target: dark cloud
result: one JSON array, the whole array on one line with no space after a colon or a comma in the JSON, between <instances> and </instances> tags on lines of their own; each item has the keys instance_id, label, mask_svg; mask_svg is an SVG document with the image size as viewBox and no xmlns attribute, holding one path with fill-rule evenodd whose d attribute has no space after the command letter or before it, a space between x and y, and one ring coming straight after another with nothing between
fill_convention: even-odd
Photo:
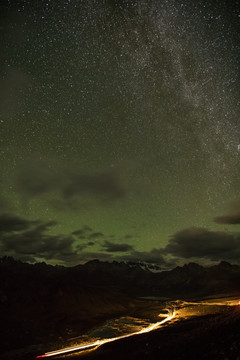
<instances>
[{"instance_id":1,"label":"dark cloud","mask_svg":"<svg viewBox=\"0 0 240 360\"><path fill-rule=\"evenodd\" d=\"M88 241L90 242L86 242L82 244L79 244L75 245L75 249L77 249L79 251L85 250L87 248L95 245L96 244L92 241Z\"/></svg>"},{"instance_id":2,"label":"dark cloud","mask_svg":"<svg viewBox=\"0 0 240 360\"><path fill-rule=\"evenodd\" d=\"M87 225L84 225L82 229L84 232L91 232L93 229Z\"/></svg>"},{"instance_id":3,"label":"dark cloud","mask_svg":"<svg viewBox=\"0 0 240 360\"><path fill-rule=\"evenodd\" d=\"M217 217L213 220L217 223L220 224L232 224L232 225L236 224L240 224L240 210L238 213L230 214L222 216Z\"/></svg>"},{"instance_id":4,"label":"dark cloud","mask_svg":"<svg viewBox=\"0 0 240 360\"><path fill-rule=\"evenodd\" d=\"M234 201L229 204L229 213L225 215L216 217L214 220L216 223L221 224L231 224L233 225L240 224L240 200L236 200L238 201Z\"/></svg>"},{"instance_id":5,"label":"dark cloud","mask_svg":"<svg viewBox=\"0 0 240 360\"><path fill-rule=\"evenodd\" d=\"M175 256L187 259L192 258L206 258L214 261L223 260L240 260L240 236L237 234L229 234L225 232L220 232L210 231L206 229L194 227L193 228L185 229L176 233L170 240L168 245L163 249L161 249L162 254Z\"/></svg>"},{"instance_id":6,"label":"dark cloud","mask_svg":"<svg viewBox=\"0 0 240 360\"><path fill-rule=\"evenodd\" d=\"M74 231L73 230L72 234L77 236L81 236L80 237L85 234L84 230L82 229Z\"/></svg>"},{"instance_id":7,"label":"dark cloud","mask_svg":"<svg viewBox=\"0 0 240 360\"><path fill-rule=\"evenodd\" d=\"M75 247L77 251L77 252L85 250L88 246L88 244L84 243L86 244L79 244L75 246L77 247Z\"/></svg>"},{"instance_id":8,"label":"dark cloud","mask_svg":"<svg viewBox=\"0 0 240 360\"><path fill-rule=\"evenodd\" d=\"M89 226L85 225L80 229L76 230L72 232L72 235L76 236L80 239L84 239L89 237L90 238L93 236L90 236L96 234L94 233L90 235L89 236L89 232L94 231ZM98 234L102 234L100 233L95 233Z\"/></svg>"},{"instance_id":9,"label":"dark cloud","mask_svg":"<svg viewBox=\"0 0 240 360\"><path fill-rule=\"evenodd\" d=\"M91 241L86 244L89 246L94 246L95 244L95 243Z\"/></svg>"},{"instance_id":10,"label":"dark cloud","mask_svg":"<svg viewBox=\"0 0 240 360\"><path fill-rule=\"evenodd\" d=\"M57 260L64 260L65 255L69 255L73 253L72 245L74 241L73 238L59 235L48 235L38 232L34 230L30 231L19 234L12 234L8 236L1 239L1 251L4 253L11 253L11 255L19 257L19 255L30 255L35 258L40 258ZM35 235L38 234L38 237Z\"/></svg>"},{"instance_id":11,"label":"dark cloud","mask_svg":"<svg viewBox=\"0 0 240 360\"><path fill-rule=\"evenodd\" d=\"M104 249L108 252L124 252L133 251L134 249L132 245L121 243L122 244L116 243L114 243L109 241L105 241L103 245L102 245Z\"/></svg>"},{"instance_id":12,"label":"dark cloud","mask_svg":"<svg viewBox=\"0 0 240 360\"><path fill-rule=\"evenodd\" d=\"M48 230L50 228L59 224L55 221L47 221L49 222L41 223L37 226L36 226L34 230L38 233L44 232Z\"/></svg>"},{"instance_id":13,"label":"dark cloud","mask_svg":"<svg viewBox=\"0 0 240 360\"><path fill-rule=\"evenodd\" d=\"M71 177L66 185L62 188L63 197L67 199L73 197L77 195L88 193L95 196L104 198L108 200L113 200L121 198L125 195L123 190L120 185L118 179L114 173L107 172L105 173L92 174L84 175L75 175Z\"/></svg>"},{"instance_id":14,"label":"dark cloud","mask_svg":"<svg viewBox=\"0 0 240 360\"><path fill-rule=\"evenodd\" d=\"M48 260L60 260L64 262L67 259L76 257L77 254L74 248L74 240L72 236L58 235L51 235L46 232L57 223L53 221L46 222L34 221L30 221L12 214L2 214L0 217L0 248L1 254L6 255L13 256L20 259L38 259L40 258Z\"/></svg>"},{"instance_id":15,"label":"dark cloud","mask_svg":"<svg viewBox=\"0 0 240 360\"><path fill-rule=\"evenodd\" d=\"M61 195L62 194L56 193L52 196L55 198L40 197L47 203L49 207L51 207L57 212L66 212L67 209L67 211L78 212L86 208L85 204L82 204L79 198L69 199L63 199Z\"/></svg>"},{"instance_id":16,"label":"dark cloud","mask_svg":"<svg viewBox=\"0 0 240 360\"><path fill-rule=\"evenodd\" d=\"M100 232L96 232L91 234L87 237L90 239L95 239L101 237L105 236L104 235L104 234Z\"/></svg>"},{"instance_id":17,"label":"dark cloud","mask_svg":"<svg viewBox=\"0 0 240 360\"><path fill-rule=\"evenodd\" d=\"M20 231L27 230L32 224L36 224L38 222L34 221L29 221L25 219L19 217L15 215L6 213L4 213L0 215L0 232L1 234L14 232L16 231Z\"/></svg>"},{"instance_id":18,"label":"dark cloud","mask_svg":"<svg viewBox=\"0 0 240 360\"><path fill-rule=\"evenodd\" d=\"M39 196L45 193L53 190L61 186L62 179L62 175L59 177L57 173L53 169L55 168L48 162L43 160L39 161L36 157L23 162L19 165L16 182L16 186L21 195L30 197Z\"/></svg>"},{"instance_id":19,"label":"dark cloud","mask_svg":"<svg viewBox=\"0 0 240 360\"><path fill-rule=\"evenodd\" d=\"M70 168L66 166L59 166L48 161L39 160L34 158L24 162L19 166L16 178L16 188L19 194L22 196L23 200L27 200L33 197L40 196L58 211L64 211L66 208L75 211L84 206L81 201L83 199L92 199L96 200L102 204L120 199L125 196L125 191L120 183L119 175L109 171L89 174L85 174L81 169L74 167ZM52 193L51 199L44 194Z\"/></svg>"}]
</instances>

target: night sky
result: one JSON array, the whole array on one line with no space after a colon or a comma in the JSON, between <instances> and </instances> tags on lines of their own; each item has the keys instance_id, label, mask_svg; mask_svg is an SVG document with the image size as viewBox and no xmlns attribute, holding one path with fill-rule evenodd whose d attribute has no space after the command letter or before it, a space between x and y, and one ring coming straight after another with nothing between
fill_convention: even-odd
<instances>
[{"instance_id":1,"label":"night sky","mask_svg":"<svg viewBox=\"0 0 240 360\"><path fill-rule=\"evenodd\" d=\"M238 1L164 0L84 0L12 1L8 0L0 6L0 241L0 254L31 262L45 261L51 264L73 265L97 258L101 260L126 260L155 262L165 268L191 261L208 264L224 260L240 264L240 116L239 97L240 13Z\"/></svg>"}]
</instances>

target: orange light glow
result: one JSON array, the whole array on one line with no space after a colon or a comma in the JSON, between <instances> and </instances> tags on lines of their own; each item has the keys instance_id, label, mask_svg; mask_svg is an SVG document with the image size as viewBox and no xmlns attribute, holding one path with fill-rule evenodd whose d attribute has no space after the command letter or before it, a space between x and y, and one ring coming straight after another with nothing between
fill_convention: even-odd
<instances>
[{"instance_id":1,"label":"orange light glow","mask_svg":"<svg viewBox=\"0 0 240 360\"><path fill-rule=\"evenodd\" d=\"M173 318L175 317L175 310L169 310L169 312L165 319L159 322L152 324L147 327L142 329L139 331L125 335L119 336L120 337L111 338L100 340L98 340L95 342L83 345L70 347L65 349L58 350L46 353L42 355L36 357L37 359L42 358L54 356L68 353L80 350L85 351L83 350L95 349L104 344L133 336L145 333L152 331L156 329L161 325L169 321Z\"/></svg>"}]
</instances>

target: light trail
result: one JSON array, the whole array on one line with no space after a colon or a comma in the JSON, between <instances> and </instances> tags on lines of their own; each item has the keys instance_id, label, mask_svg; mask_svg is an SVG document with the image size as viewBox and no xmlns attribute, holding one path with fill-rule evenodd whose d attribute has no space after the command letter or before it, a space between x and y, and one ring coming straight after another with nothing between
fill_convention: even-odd
<instances>
[{"instance_id":1,"label":"light trail","mask_svg":"<svg viewBox=\"0 0 240 360\"><path fill-rule=\"evenodd\" d=\"M150 332L158 328L158 327L174 318L176 314L174 309L172 310L168 310L168 314L165 319L159 322L152 324L147 327L142 329L139 331L125 335L124 335L117 337L106 339L98 340L92 343L87 344L83 345L75 346L63 349L45 353L45 354L37 356L36 359L38 359L55 356L64 354L81 350L84 351L92 348L95 349L104 344L112 342L126 338L141 334Z\"/></svg>"},{"instance_id":2,"label":"light trail","mask_svg":"<svg viewBox=\"0 0 240 360\"><path fill-rule=\"evenodd\" d=\"M99 340L94 342L83 345L74 346L67 348L46 353L42 355L37 356L36 359L38 359L55 356L64 354L77 351L94 350L101 346L101 345L137 335L150 332L156 329L176 316L176 312L174 308L174 310L168 310L168 314L165 319L156 323L150 325L144 328L139 331L124 335L117 337ZM194 306L233 306L240 305L240 300L227 300L219 302L220 301L202 301L196 302L178 301L175 303L175 307L181 307L181 308L193 305Z\"/></svg>"},{"instance_id":3,"label":"light trail","mask_svg":"<svg viewBox=\"0 0 240 360\"><path fill-rule=\"evenodd\" d=\"M197 305L214 306L236 306L240 304L240 301L238 300L226 300L219 302L219 301L217 302L213 300L214 301L206 301L192 302L182 301L182 305Z\"/></svg>"}]
</instances>

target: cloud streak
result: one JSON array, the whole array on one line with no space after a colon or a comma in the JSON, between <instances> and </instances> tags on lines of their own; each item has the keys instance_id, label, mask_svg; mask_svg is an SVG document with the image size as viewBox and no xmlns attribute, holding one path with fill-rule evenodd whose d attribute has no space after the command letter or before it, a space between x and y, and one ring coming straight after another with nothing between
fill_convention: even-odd
<instances>
[{"instance_id":1,"label":"cloud streak","mask_svg":"<svg viewBox=\"0 0 240 360\"><path fill-rule=\"evenodd\" d=\"M114 243L109 241L105 241L103 245L102 246L105 250L106 251L111 253L122 252L127 252L135 250L133 249L135 248L131 245L124 243Z\"/></svg>"},{"instance_id":2,"label":"cloud streak","mask_svg":"<svg viewBox=\"0 0 240 360\"><path fill-rule=\"evenodd\" d=\"M178 232L171 238L167 246L163 250L162 248L162 253L166 255L170 255L186 259L195 258L206 258L214 261L225 260L240 260L240 238L239 234L230 234L225 232L221 232L211 231L202 228L192 227Z\"/></svg>"},{"instance_id":3,"label":"cloud streak","mask_svg":"<svg viewBox=\"0 0 240 360\"><path fill-rule=\"evenodd\" d=\"M74 248L74 238L70 236L60 235L51 235L46 232L57 223L53 221L46 222L34 221L30 221L12 214L2 214L0 217L0 249L2 254L6 255L13 256L19 259L35 261L35 259L52 260L64 261L72 257L76 257L77 254Z\"/></svg>"},{"instance_id":4,"label":"cloud streak","mask_svg":"<svg viewBox=\"0 0 240 360\"><path fill-rule=\"evenodd\" d=\"M32 159L24 162L19 168L16 177L16 188L21 197L26 201L34 197L41 197L57 210L62 211L65 209L76 211L82 207L81 200L89 199L94 200L103 205L122 199L126 196L125 190L121 184L120 179L117 173L110 171L91 173L85 173L79 168L74 168L60 167L43 160ZM51 201L46 195L51 193Z\"/></svg>"},{"instance_id":5,"label":"cloud streak","mask_svg":"<svg viewBox=\"0 0 240 360\"><path fill-rule=\"evenodd\" d=\"M23 231L28 229L30 229L28 228L34 224L38 223L38 221L31 221L27 220L15 215L6 213L4 213L0 215L0 234L3 236L7 234L14 233L17 231Z\"/></svg>"},{"instance_id":6,"label":"cloud streak","mask_svg":"<svg viewBox=\"0 0 240 360\"><path fill-rule=\"evenodd\" d=\"M240 198L239 200L233 201L229 203L229 210L228 214L216 217L215 219L214 217L214 221L219 224L224 224L235 225L240 224Z\"/></svg>"},{"instance_id":7,"label":"cloud streak","mask_svg":"<svg viewBox=\"0 0 240 360\"><path fill-rule=\"evenodd\" d=\"M215 218L214 221L219 224L224 224L235 225L240 224L240 211L237 213L229 214L221 216Z\"/></svg>"},{"instance_id":8,"label":"cloud streak","mask_svg":"<svg viewBox=\"0 0 240 360\"><path fill-rule=\"evenodd\" d=\"M63 185L63 187L61 190L64 199L70 199L81 194L86 193L90 194L99 198L99 197L103 199L109 200L113 200L121 198L124 196L124 192L120 185L118 180L115 174L110 172L104 172L106 173L86 174L79 174L71 176L67 179L67 183Z\"/></svg>"}]
</instances>

